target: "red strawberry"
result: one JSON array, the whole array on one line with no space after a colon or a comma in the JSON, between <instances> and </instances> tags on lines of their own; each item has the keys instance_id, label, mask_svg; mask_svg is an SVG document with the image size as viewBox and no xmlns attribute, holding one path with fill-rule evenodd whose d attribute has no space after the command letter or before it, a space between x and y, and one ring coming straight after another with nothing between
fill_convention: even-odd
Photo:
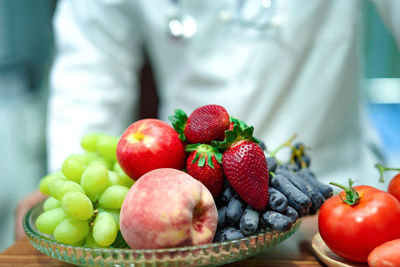
<instances>
[{"instance_id":1,"label":"red strawberry","mask_svg":"<svg viewBox=\"0 0 400 267\"><path fill-rule=\"evenodd\" d=\"M205 144L195 144L186 146L186 151L191 152L188 157L186 163L186 167L187 173L204 184L209 190L214 197L218 196L222 189L224 181L224 176L222 164L222 154L215 148L209 145Z\"/></svg>"},{"instance_id":2,"label":"red strawberry","mask_svg":"<svg viewBox=\"0 0 400 267\"><path fill-rule=\"evenodd\" d=\"M231 185L245 202L259 210L264 210L267 206L269 201L268 186L269 180L267 162L263 151L252 136L253 127L248 127L242 130L239 125L235 125L232 131L227 131L225 140L233 140L229 141L220 142L219 145L222 148L227 148L223 154L222 162L225 175Z\"/></svg>"},{"instance_id":3,"label":"red strawberry","mask_svg":"<svg viewBox=\"0 0 400 267\"><path fill-rule=\"evenodd\" d=\"M188 118L182 110L175 110L175 116L170 116L169 119L171 120L174 127L180 135L181 140L185 142L186 141L191 144L200 143L209 144L213 140L222 141L224 138L225 131L229 129L230 122L228 113L225 108L219 105L206 105L198 108L193 111Z\"/></svg>"}]
</instances>

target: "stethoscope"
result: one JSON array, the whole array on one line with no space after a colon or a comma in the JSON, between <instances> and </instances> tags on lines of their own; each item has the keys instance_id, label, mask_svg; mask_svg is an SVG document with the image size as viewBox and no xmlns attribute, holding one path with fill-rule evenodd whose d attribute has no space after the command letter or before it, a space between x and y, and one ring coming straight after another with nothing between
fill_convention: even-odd
<instances>
[{"instance_id":1,"label":"stethoscope","mask_svg":"<svg viewBox=\"0 0 400 267\"><path fill-rule=\"evenodd\" d=\"M222 10L219 17L223 21L228 22L235 26L241 27L245 27L257 30L262 30L271 26L275 12L276 0L236 0L234 7L230 10ZM189 39L196 35L198 29L196 20L188 14L185 14L181 4L181 0L169 0L171 7L167 20L167 33L171 38Z\"/></svg>"}]
</instances>

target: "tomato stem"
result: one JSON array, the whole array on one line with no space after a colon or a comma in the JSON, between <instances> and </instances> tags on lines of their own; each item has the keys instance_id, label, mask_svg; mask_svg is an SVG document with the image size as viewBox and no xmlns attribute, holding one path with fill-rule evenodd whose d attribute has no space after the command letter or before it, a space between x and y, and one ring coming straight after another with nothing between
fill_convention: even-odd
<instances>
[{"instance_id":1,"label":"tomato stem","mask_svg":"<svg viewBox=\"0 0 400 267\"><path fill-rule=\"evenodd\" d=\"M383 173L386 171L390 170L395 171L400 171L400 168L393 168L387 167L379 163L376 163L375 166L378 170L380 175L379 180L379 182L383 183L384 181Z\"/></svg>"},{"instance_id":2,"label":"tomato stem","mask_svg":"<svg viewBox=\"0 0 400 267\"><path fill-rule=\"evenodd\" d=\"M329 183L332 185L337 186L341 188L345 191L346 195L346 199L343 199L341 195L339 193L339 196L343 202L344 202L352 206L356 205L359 203L360 199L360 197L357 191L352 187L354 183L351 179L350 177L349 179L349 187L346 187L342 185L332 182Z\"/></svg>"}]
</instances>

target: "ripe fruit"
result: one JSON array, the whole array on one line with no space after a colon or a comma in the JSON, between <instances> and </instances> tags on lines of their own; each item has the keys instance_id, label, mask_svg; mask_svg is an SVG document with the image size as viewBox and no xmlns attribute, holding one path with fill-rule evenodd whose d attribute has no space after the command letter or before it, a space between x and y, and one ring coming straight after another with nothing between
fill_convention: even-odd
<instances>
[{"instance_id":1,"label":"ripe fruit","mask_svg":"<svg viewBox=\"0 0 400 267\"><path fill-rule=\"evenodd\" d=\"M189 145L185 148L187 152L191 152L188 157L186 163L186 167L187 173L204 184L210 191L213 196L217 197L221 191L225 180L223 171L222 162L222 154L215 148L209 145L205 144L195 144L193 145Z\"/></svg>"},{"instance_id":2,"label":"ripe fruit","mask_svg":"<svg viewBox=\"0 0 400 267\"><path fill-rule=\"evenodd\" d=\"M147 249L170 248L203 244L211 242L214 236L216 230L218 219L217 210L212 195L204 185L186 173L170 168L164 168L151 171L142 176L131 188L126 197L123 203L120 214L120 230L124 239L131 248L136 249Z\"/></svg>"},{"instance_id":3,"label":"ripe fruit","mask_svg":"<svg viewBox=\"0 0 400 267\"><path fill-rule=\"evenodd\" d=\"M368 265L372 267L387 267L400 266L400 239L397 239L390 241L383 244L375 248L368 256Z\"/></svg>"},{"instance_id":4,"label":"ripe fruit","mask_svg":"<svg viewBox=\"0 0 400 267\"><path fill-rule=\"evenodd\" d=\"M117 226L112 215L107 212L100 212L96 217L96 218L93 224L93 237L96 243L101 246L109 246L113 243L116 238L118 230Z\"/></svg>"},{"instance_id":5,"label":"ripe fruit","mask_svg":"<svg viewBox=\"0 0 400 267\"><path fill-rule=\"evenodd\" d=\"M170 119L174 127L180 135L181 139L191 144L200 143L209 144L212 140L223 141L225 131L229 129L230 124L229 115L225 108L219 105L206 105L198 108L193 111L188 118L182 110L175 110L175 116L171 116Z\"/></svg>"},{"instance_id":6,"label":"ripe fruit","mask_svg":"<svg viewBox=\"0 0 400 267\"><path fill-rule=\"evenodd\" d=\"M169 125L161 120L153 119L145 119L134 122L126 129L120 139L117 146L117 157L119 164L126 174L135 180L139 179L142 175L154 169L161 168L174 168L180 170L184 168L186 153L177 132Z\"/></svg>"},{"instance_id":7,"label":"ripe fruit","mask_svg":"<svg viewBox=\"0 0 400 267\"><path fill-rule=\"evenodd\" d=\"M267 162L262 148L255 142L252 136L253 131L253 127L247 127L243 131L239 125L235 125L232 131L226 131L225 142L213 143L221 148L227 148L223 154L223 167L225 175L231 185L245 202L259 210L263 210L267 207L269 198L268 195L268 186L269 180Z\"/></svg>"},{"instance_id":8,"label":"ripe fruit","mask_svg":"<svg viewBox=\"0 0 400 267\"><path fill-rule=\"evenodd\" d=\"M390 182L388 188L388 192L394 196L400 201L400 173L399 173L393 177ZM384 172L389 170L394 171L400 171L400 168L392 168L386 167L379 163L375 164L375 166L378 170L380 174L380 182L384 182L383 175Z\"/></svg>"},{"instance_id":9,"label":"ripe fruit","mask_svg":"<svg viewBox=\"0 0 400 267\"><path fill-rule=\"evenodd\" d=\"M388 188L388 192L394 196L400 201L400 173L393 177L389 184Z\"/></svg>"},{"instance_id":10,"label":"ripe fruit","mask_svg":"<svg viewBox=\"0 0 400 267\"><path fill-rule=\"evenodd\" d=\"M318 227L322 238L330 249L336 254L342 257L355 262L367 262L368 254L376 247L388 241L395 239L400 238L400 206L400 202L388 193L366 185L357 186L353 188L351 178L349 181L349 187L339 186L344 189L340 194L328 199L321 207L318 217Z\"/></svg>"},{"instance_id":11,"label":"ripe fruit","mask_svg":"<svg viewBox=\"0 0 400 267\"><path fill-rule=\"evenodd\" d=\"M83 241L89 233L89 226L87 221L78 220L69 218L64 220L60 223L57 226L54 231L54 237L56 241L70 245L74 245L79 243Z\"/></svg>"},{"instance_id":12,"label":"ripe fruit","mask_svg":"<svg viewBox=\"0 0 400 267\"><path fill-rule=\"evenodd\" d=\"M74 191L76 192L70 192L66 193L62 199L61 204L63 210L68 217L80 220L87 220L91 218L93 214L93 205L89 198L83 193L82 192L78 192Z\"/></svg>"}]
</instances>

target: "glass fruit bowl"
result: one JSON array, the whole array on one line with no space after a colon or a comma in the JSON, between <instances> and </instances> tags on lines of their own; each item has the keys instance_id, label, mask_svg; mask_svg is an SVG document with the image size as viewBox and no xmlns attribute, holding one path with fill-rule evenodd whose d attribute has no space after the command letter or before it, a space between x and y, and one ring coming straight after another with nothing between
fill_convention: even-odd
<instances>
[{"instance_id":1,"label":"glass fruit bowl","mask_svg":"<svg viewBox=\"0 0 400 267\"><path fill-rule=\"evenodd\" d=\"M297 231L301 223L301 219L297 220L288 231L279 233L275 231L263 233L232 241L213 243L203 245L166 249L144 250L137 250L118 248L98 248L94 249L90 248L66 245L58 242L51 236L44 234L37 230L35 223L37 218L43 211L42 207L43 203L39 203L30 210L25 216L23 223L23 227L32 245L37 249L43 253L59 260L81 266L197 266L220 265L238 261L255 255L277 245L289 237Z\"/></svg>"}]
</instances>

